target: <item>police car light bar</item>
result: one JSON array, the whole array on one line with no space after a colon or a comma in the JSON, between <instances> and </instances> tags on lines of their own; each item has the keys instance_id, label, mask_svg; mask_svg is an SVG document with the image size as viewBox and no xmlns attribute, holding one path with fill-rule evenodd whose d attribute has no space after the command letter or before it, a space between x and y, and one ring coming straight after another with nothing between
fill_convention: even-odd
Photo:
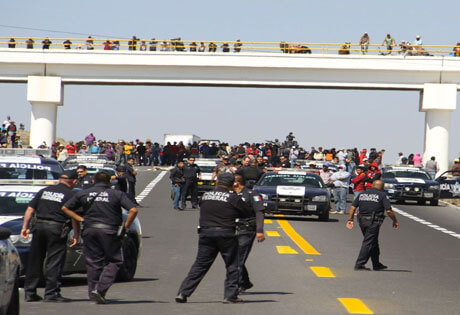
<instances>
[{"instance_id":1,"label":"police car light bar","mask_svg":"<svg viewBox=\"0 0 460 315\"><path fill-rule=\"evenodd\" d=\"M43 186L54 185L58 184L58 180L36 180L30 179L32 180L22 179L0 179L0 185L18 185L39 186Z\"/></svg>"},{"instance_id":2,"label":"police car light bar","mask_svg":"<svg viewBox=\"0 0 460 315\"><path fill-rule=\"evenodd\" d=\"M42 149L22 148L0 148L0 155L9 156L38 156L51 157L51 149Z\"/></svg>"}]
</instances>

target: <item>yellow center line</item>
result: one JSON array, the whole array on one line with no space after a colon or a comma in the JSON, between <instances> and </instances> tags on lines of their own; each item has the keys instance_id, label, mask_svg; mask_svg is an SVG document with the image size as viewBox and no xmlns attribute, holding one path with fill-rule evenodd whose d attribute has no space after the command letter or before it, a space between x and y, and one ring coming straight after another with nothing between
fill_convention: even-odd
<instances>
[{"instance_id":1,"label":"yellow center line","mask_svg":"<svg viewBox=\"0 0 460 315\"><path fill-rule=\"evenodd\" d=\"M332 272L328 267L315 266L311 266L310 268L317 277L324 278L335 278L335 276Z\"/></svg>"},{"instance_id":2,"label":"yellow center line","mask_svg":"<svg viewBox=\"0 0 460 315\"><path fill-rule=\"evenodd\" d=\"M314 255L321 255L315 248L297 233L294 229L289 223L288 221L284 220L277 220L277 221L286 234L290 237L305 254Z\"/></svg>"},{"instance_id":3,"label":"yellow center line","mask_svg":"<svg viewBox=\"0 0 460 315\"><path fill-rule=\"evenodd\" d=\"M280 236L279 232L275 231L266 231L267 236L272 237L280 237Z\"/></svg>"},{"instance_id":4,"label":"yellow center line","mask_svg":"<svg viewBox=\"0 0 460 315\"><path fill-rule=\"evenodd\" d=\"M272 224L272 220L270 219L264 219L264 224Z\"/></svg>"},{"instance_id":5,"label":"yellow center line","mask_svg":"<svg viewBox=\"0 0 460 315\"><path fill-rule=\"evenodd\" d=\"M373 311L368 308L360 299L354 298L338 298L338 299L343 305L345 307L349 314L374 314Z\"/></svg>"},{"instance_id":6,"label":"yellow center line","mask_svg":"<svg viewBox=\"0 0 460 315\"><path fill-rule=\"evenodd\" d=\"M279 254L298 254L298 252L289 246L276 246L277 250Z\"/></svg>"}]
</instances>

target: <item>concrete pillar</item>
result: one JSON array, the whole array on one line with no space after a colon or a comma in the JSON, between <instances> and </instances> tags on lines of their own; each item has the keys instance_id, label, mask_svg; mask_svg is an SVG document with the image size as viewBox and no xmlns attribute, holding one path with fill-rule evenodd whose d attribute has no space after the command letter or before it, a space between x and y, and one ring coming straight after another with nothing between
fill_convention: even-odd
<instances>
[{"instance_id":1,"label":"concrete pillar","mask_svg":"<svg viewBox=\"0 0 460 315\"><path fill-rule=\"evenodd\" d=\"M27 99L31 104L32 108L30 130L30 145L34 148L36 148L44 142L49 146L55 141L56 137L57 105L58 106L63 104L63 91L62 82L60 77L32 76L28 76Z\"/></svg>"},{"instance_id":2,"label":"concrete pillar","mask_svg":"<svg viewBox=\"0 0 460 315\"><path fill-rule=\"evenodd\" d=\"M425 138L423 160L424 163L429 160L432 156L435 156L440 168L439 174L447 170L449 161L449 139L451 112L456 109L457 93L457 88L456 84L425 84L421 97L420 107L420 111L425 112Z\"/></svg>"}]
</instances>

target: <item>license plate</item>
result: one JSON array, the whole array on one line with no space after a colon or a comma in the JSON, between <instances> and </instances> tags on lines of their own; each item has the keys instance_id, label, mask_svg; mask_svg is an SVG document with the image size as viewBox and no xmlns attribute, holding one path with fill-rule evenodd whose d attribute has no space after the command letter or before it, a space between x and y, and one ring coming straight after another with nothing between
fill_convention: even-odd
<instances>
[{"instance_id":1,"label":"license plate","mask_svg":"<svg viewBox=\"0 0 460 315\"><path fill-rule=\"evenodd\" d=\"M307 210L312 211L316 211L317 209L317 205L307 205Z\"/></svg>"},{"instance_id":2,"label":"license plate","mask_svg":"<svg viewBox=\"0 0 460 315\"><path fill-rule=\"evenodd\" d=\"M424 193L424 197L431 198L435 195L432 193Z\"/></svg>"}]
</instances>

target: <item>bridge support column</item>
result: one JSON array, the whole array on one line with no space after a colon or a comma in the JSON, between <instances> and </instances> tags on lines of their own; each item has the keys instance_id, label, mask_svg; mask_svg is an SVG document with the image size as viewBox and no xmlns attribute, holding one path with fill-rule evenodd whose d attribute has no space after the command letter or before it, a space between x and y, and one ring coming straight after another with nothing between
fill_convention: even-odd
<instances>
[{"instance_id":1,"label":"bridge support column","mask_svg":"<svg viewBox=\"0 0 460 315\"><path fill-rule=\"evenodd\" d=\"M45 141L47 146L51 146L51 143L55 141L56 137L57 106L62 105L63 99L63 89L62 82L60 77L34 76L28 76L27 99L31 104L32 108L31 114L30 135L30 145L35 149Z\"/></svg>"},{"instance_id":2,"label":"bridge support column","mask_svg":"<svg viewBox=\"0 0 460 315\"><path fill-rule=\"evenodd\" d=\"M451 115L452 111L456 109L457 93L457 88L456 84L425 84L421 97L420 107L420 111L425 112L425 138L423 159L424 163L434 156L438 162L440 169L438 174L448 169L449 149L449 138Z\"/></svg>"}]
</instances>

